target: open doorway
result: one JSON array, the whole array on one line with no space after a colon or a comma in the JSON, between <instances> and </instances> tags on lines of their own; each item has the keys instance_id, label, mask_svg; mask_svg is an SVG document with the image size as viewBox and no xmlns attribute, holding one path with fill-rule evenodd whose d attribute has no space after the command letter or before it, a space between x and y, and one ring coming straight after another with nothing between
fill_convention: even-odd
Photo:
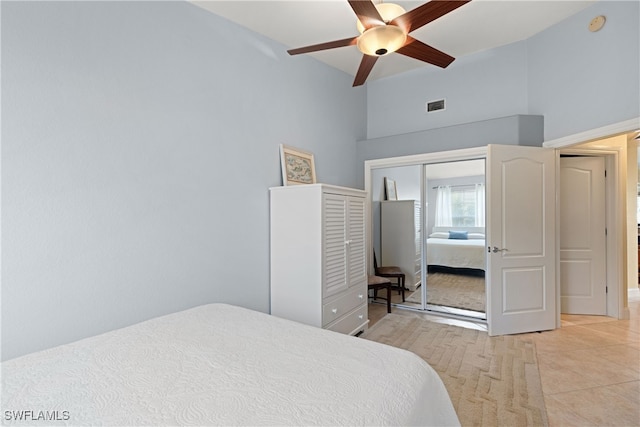
<instances>
[{"instance_id":1,"label":"open doorway","mask_svg":"<svg viewBox=\"0 0 640 427\"><path fill-rule=\"evenodd\" d=\"M623 134L594 140L558 149L559 156L600 157L604 158L606 171L605 190L605 204L606 236L605 251L606 287L604 297L606 301L606 316L618 318L628 318L626 299L627 283L635 283L637 274L636 243L637 236L636 203L636 192L628 189L635 189L637 181L636 168L636 145L631 151L631 134ZM562 283L560 288L562 293ZM633 198L629 197L632 193Z\"/></svg>"},{"instance_id":2,"label":"open doorway","mask_svg":"<svg viewBox=\"0 0 640 427\"><path fill-rule=\"evenodd\" d=\"M606 174L606 157L599 155L562 154L560 158L559 203L559 235L561 314L572 314L607 315L607 273Z\"/></svg>"}]
</instances>

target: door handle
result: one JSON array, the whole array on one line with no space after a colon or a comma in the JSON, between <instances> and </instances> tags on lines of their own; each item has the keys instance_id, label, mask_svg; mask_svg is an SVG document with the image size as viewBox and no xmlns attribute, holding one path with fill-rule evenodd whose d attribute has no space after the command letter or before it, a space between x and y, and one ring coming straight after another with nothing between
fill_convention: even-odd
<instances>
[{"instance_id":1,"label":"door handle","mask_svg":"<svg viewBox=\"0 0 640 427\"><path fill-rule=\"evenodd\" d=\"M490 247L490 251L494 253L503 252L505 252L509 250L505 248L498 248L495 246L491 249Z\"/></svg>"}]
</instances>

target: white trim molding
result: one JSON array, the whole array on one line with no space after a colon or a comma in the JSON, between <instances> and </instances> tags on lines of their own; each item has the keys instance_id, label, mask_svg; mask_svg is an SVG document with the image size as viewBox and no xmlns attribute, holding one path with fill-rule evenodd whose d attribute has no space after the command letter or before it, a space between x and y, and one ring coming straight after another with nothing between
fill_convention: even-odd
<instances>
[{"instance_id":1,"label":"white trim molding","mask_svg":"<svg viewBox=\"0 0 640 427\"><path fill-rule=\"evenodd\" d=\"M552 148L561 148L583 143L598 139L607 138L621 134L640 130L640 116L632 119L612 124L556 139L543 142L543 147Z\"/></svg>"},{"instance_id":2,"label":"white trim molding","mask_svg":"<svg viewBox=\"0 0 640 427\"><path fill-rule=\"evenodd\" d=\"M425 153L389 158L374 159L365 161L365 182L368 173L373 169L433 163L463 160L486 157L487 151L487 146L477 147Z\"/></svg>"}]
</instances>

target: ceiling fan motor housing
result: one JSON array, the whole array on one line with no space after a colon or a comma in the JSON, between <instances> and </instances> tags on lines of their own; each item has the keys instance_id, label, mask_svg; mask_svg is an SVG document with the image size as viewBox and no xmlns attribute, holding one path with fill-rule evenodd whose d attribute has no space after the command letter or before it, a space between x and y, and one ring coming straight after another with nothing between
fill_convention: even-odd
<instances>
[{"instance_id":1,"label":"ceiling fan motor housing","mask_svg":"<svg viewBox=\"0 0 640 427\"><path fill-rule=\"evenodd\" d=\"M372 27L368 29L358 38L357 45L358 49L365 54L372 56L380 56L394 52L402 47L406 41L406 35L402 29L394 25L384 25Z\"/></svg>"}]
</instances>

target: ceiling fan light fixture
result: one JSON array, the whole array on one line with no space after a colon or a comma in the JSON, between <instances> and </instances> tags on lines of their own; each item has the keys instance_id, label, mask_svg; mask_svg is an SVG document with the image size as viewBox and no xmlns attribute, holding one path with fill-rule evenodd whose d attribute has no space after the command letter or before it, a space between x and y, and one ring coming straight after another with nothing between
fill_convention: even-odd
<instances>
[{"instance_id":1,"label":"ceiling fan light fixture","mask_svg":"<svg viewBox=\"0 0 640 427\"><path fill-rule=\"evenodd\" d=\"M363 85L368 77L379 57L396 52L404 56L408 57L443 68L447 67L455 58L437 49L411 37L408 34L468 3L470 0L451 1L447 0L431 0L407 12L400 6L394 3L387 3L375 4L374 1L382 2L382 0L348 0L348 4L357 17L356 23L361 35L287 50L290 55L296 55L356 45L363 54L353 83L353 87Z\"/></svg>"},{"instance_id":2,"label":"ceiling fan light fixture","mask_svg":"<svg viewBox=\"0 0 640 427\"><path fill-rule=\"evenodd\" d=\"M392 21L393 19L406 13L406 10L402 7L396 4L392 3L381 3L375 5L376 10L377 9L385 24ZM366 31L360 20L356 20L356 25L358 30L361 35Z\"/></svg>"},{"instance_id":3,"label":"ceiling fan light fixture","mask_svg":"<svg viewBox=\"0 0 640 427\"><path fill-rule=\"evenodd\" d=\"M403 30L396 26L391 25L373 27L367 30L358 38L357 45L358 49L364 54L372 56L382 56L396 51L402 47L406 41L406 35Z\"/></svg>"}]
</instances>

